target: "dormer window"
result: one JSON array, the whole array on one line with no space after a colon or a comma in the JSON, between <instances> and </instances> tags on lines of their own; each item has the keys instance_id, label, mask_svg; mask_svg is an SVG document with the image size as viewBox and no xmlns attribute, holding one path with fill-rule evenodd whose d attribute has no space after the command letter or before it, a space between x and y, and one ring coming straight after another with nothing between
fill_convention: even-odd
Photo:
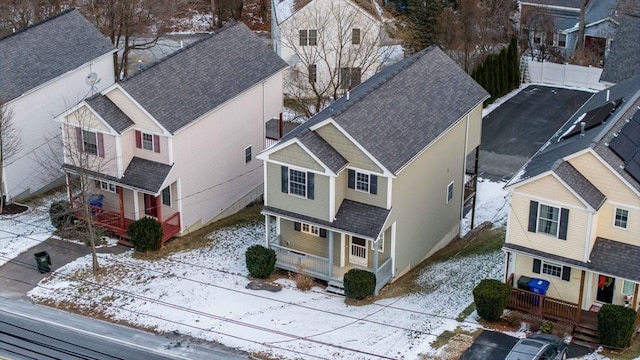
<instances>
[{"instance_id":1,"label":"dormer window","mask_svg":"<svg viewBox=\"0 0 640 360\"><path fill-rule=\"evenodd\" d=\"M136 146L137 148L155 152L156 153L160 153L160 136L136 130L135 135Z\"/></svg>"},{"instance_id":2,"label":"dormer window","mask_svg":"<svg viewBox=\"0 0 640 360\"><path fill-rule=\"evenodd\" d=\"M142 135L142 145L143 149L153 151L153 136L152 134L144 133Z\"/></svg>"}]
</instances>

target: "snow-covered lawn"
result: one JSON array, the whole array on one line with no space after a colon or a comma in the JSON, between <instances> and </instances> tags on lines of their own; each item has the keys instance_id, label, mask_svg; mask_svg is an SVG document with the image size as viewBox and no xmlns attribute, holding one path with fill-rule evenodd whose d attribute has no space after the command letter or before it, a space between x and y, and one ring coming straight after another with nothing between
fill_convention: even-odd
<instances>
[{"instance_id":1,"label":"snow-covered lawn","mask_svg":"<svg viewBox=\"0 0 640 360\"><path fill-rule=\"evenodd\" d=\"M481 326L473 321L458 322L455 318L472 302L471 289L483 278L500 278L503 257L499 251L486 254L451 259L425 268L418 279L427 290L417 294L385 299L363 306L346 306L343 297L332 295L317 287L308 292L297 291L294 281L287 279L276 280L284 288L279 292L249 290L244 255L247 246L264 243L264 223L257 222L249 225L226 228L211 234L212 244L200 249L178 253L157 261L140 260L133 257L133 251L118 255L100 254L100 264L106 271L97 276L92 276L90 256L80 258L60 269L28 294L34 299L52 301L90 311L96 309L114 319L164 332L175 331L252 352L263 352L286 358L337 358L341 359L398 358L412 359L421 354L434 352L430 344L445 330L453 330L459 326L471 329ZM503 185L481 180L479 188L477 223L488 220L503 224L505 217Z\"/></svg>"},{"instance_id":2,"label":"snow-covered lawn","mask_svg":"<svg viewBox=\"0 0 640 360\"><path fill-rule=\"evenodd\" d=\"M26 204L30 208L25 212L13 215L0 215L0 267L4 264L30 248L37 245L51 236L55 229L51 224L48 211L51 203L65 198L65 194L61 192L48 197L35 201L31 204Z\"/></svg>"}]
</instances>

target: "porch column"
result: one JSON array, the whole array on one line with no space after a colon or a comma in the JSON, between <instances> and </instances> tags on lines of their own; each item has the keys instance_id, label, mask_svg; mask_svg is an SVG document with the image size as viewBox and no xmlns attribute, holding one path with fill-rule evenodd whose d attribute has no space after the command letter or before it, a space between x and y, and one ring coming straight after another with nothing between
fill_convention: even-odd
<instances>
[{"instance_id":1,"label":"porch column","mask_svg":"<svg viewBox=\"0 0 640 360\"><path fill-rule=\"evenodd\" d=\"M346 240L345 235L344 233L341 233L340 244L340 266L343 267L345 266L345 249L346 243L345 245Z\"/></svg>"},{"instance_id":2,"label":"porch column","mask_svg":"<svg viewBox=\"0 0 640 360\"><path fill-rule=\"evenodd\" d=\"M65 174L67 189L67 195L70 203L73 209L73 197L71 188L72 184L71 175L68 173Z\"/></svg>"},{"instance_id":3,"label":"porch column","mask_svg":"<svg viewBox=\"0 0 640 360\"><path fill-rule=\"evenodd\" d=\"M157 196L156 198L155 196L155 203L157 211L157 216L158 222L162 224L162 211L161 204L162 206L161 200L161 196Z\"/></svg>"},{"instance_id":4,"label":"porch column","mask_svg":"<svg viewBox=\"0 0 640 360\"><path fill-rule=\"evenodd\" d=\"M640 285L636 283L633 296L631 300L632 302L632 309L633 309L637 311L639 310L640 301L638 300L638 296L640 292Z\"/></svg>"},{"instance_id":5,"label":"porch column","mask_svg":"<svg viewBox=\"0 0 640 360\"><path fill-rule=\"evenodd\" d=\"M373 240L374 250L374 274L376 275L376 279L377 281L378 268L379 264L378 263L379 259L378 244L379 238L376 238L378 239Z\"/></svg>"},{"instance_id":6,"label":"porch column","mask_svg":"<svg viewBox=\"0 0 640 360\"><path fill-rule=\"evenodd\" d=\"M140 218L139 199L139 194L137 190L133 190L134 210L134 220L139 220Z\"/></svg>"},{"instance_id":7,"label":"porch column","mask_svg":"<svg viewBox=\"0 0 640 360\"><path fill-rule=\"evenodd\" d=\"M120 226L123 230L125 227L125 222L124 207L123 188L119 186L117 188L117 192L119 197L120 219Z\"/></svg>"},{"instance_id":8,"label":"porch column","mask_svg":"<svg viewBox=\"0 0 640 360\"><path fill-rule=\"evenodd\" d=\"M334 243L333 245L334 240L333 235L333 231L329 230L328 233L328 242L329 240L328 249L328 276L332 278L333 262L333 253Z\"/></svg>"},{"instance_id":9,"label":"porch column","mask_svg":"<svg viewBox=\"0 0 640 360\"><path fill-rule=\"evenodd\" d=\"M581 319L581 316L583 299L584 287L586 270L582 270L581 273L580 288L579 293L578 304L575 317L577 323L579 323Z\"/></svg>"},{"instance_id":10,"label":"porch column","mask_svg":"<svg viewBox=\"0 0 640 360\"><path fill-rule=\"evenodd\" d=\"M268 249L269 248L270 236L270 216L267 214L265 214L265 245Z\"/></svg>"}]
</instances>

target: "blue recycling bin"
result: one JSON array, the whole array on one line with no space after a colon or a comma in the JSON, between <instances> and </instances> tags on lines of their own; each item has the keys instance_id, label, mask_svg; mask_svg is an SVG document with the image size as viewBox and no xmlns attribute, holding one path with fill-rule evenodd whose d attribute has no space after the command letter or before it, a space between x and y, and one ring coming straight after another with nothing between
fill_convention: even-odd
<instances>
[{"instance_id":1,"label":"blue recycling bin","mask_svg":"<svg viewBox=\"0 0 640 360\"><path fill-rule=\"evenodd\" d=\"M548 289L550 284L550 282L546 280L537 278L533 278L529 283L529 288L531 292L542 295L546 295ZM533 305L536 306L540 305L539 304L539 297L534 297Z\"/></svg>"},{"instance_id":2,"label":"blue recycling bin","mask_svg":"<svg viewBox=\"0 0 640 360\"><path fill-rule=\"evenodd\" d=\"M102 212L101 210L103 201L103 195L101 194L90 194L87 200L91 208L91 213L94 215L98 214Z\"/></svg>"}]
</instances>

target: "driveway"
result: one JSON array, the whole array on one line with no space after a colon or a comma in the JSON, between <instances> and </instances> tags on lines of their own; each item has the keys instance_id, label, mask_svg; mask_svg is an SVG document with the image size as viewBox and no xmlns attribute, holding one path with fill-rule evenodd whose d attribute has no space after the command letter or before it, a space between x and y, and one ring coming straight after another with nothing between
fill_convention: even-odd
<instances>
[{"instance_id":1,"label":"driveway","mask_svg":"<svg viewBox=\"0 0 640 360\"><path fill-rule=\"evenodd\" d=\"M471 347L464 352L461 358L463 360L475 360L498 359L504 359L519 339L503 333L491 331L483 331L475 340ZM567 358L580 358L592 353L591 349L571 344L568 347Z\"/></svg>"},{"instance_id":2,"label":"driveway","mask_svg":"<svg viewBox=\"0 0 640 360\"><path fill-rule=\"evenodd\" d=\"M513 176L520 168L566 121L593 93L589 92L536 85L530 85L483 118L482 136L479 159L479 170L482 176L495 181Z\"/></svg>"}]
</instances>

